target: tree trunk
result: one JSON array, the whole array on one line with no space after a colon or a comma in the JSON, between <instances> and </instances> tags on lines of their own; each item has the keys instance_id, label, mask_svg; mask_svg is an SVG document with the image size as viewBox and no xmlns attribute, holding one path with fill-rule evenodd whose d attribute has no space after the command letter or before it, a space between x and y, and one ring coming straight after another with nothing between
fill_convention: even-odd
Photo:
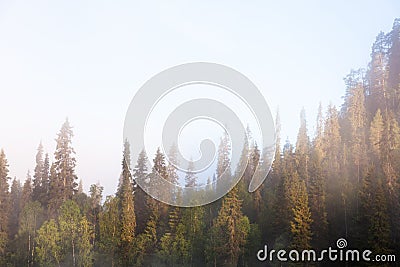
<instances>
[{"instance_id":1,"label":"tree trunk","mask_svg":"<svg viewBox=\"0 0 400 267\"><path fill-rule=\"evenodd\" d=\"M73 264L74 267L76 266L75 253L75 245L73 240L72 242L72 250Z\"/></svg>"}]
</instances>

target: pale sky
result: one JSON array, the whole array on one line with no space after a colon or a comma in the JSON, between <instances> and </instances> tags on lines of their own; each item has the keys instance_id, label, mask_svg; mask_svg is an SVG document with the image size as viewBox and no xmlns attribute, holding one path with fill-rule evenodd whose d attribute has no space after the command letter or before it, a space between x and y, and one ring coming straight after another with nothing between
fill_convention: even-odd
<instances>
[{"instance_id":1,"label":"pale sky","mask_svg":"<svg viewBox=\"0 0 400 267\"><path fill-rule=\"evenodd\" d=\"M319 101L326 107L330 102L340 106L344 89L343 77L353 68L365 67L368 63L371 45L379 31L389 32L395 17L400 17L400 1L253 1L249 3L241 1L23 1L0 0L0 147L4 149L10 165L10 176L24 180L28 168L33 172L37 146L41 140L48 154L54 153L56 135L67 116L74 128L73 145L77 153L77 175L84 180L85 190L98 181L105 187L104 196L115 192L121 168L122 135L125 112L137 89L152 76L169 67L187 62L204 61L219 63L232 67L249 77L261 90L274 113L279 105L282 124L282 138L288 136L294 143L299 123L299 111L305 106L311 135Z\"/></svg>"}]
</instances>

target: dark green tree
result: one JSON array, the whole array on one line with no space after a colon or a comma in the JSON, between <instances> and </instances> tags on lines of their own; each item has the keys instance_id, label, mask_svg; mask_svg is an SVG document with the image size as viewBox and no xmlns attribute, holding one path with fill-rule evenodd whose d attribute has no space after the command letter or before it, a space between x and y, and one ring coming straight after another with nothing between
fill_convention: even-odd
<instances>
[{"instance_id":1,"label":"dark green tree","mask_svg":"<svg viewBox=\"0 0 400 267\"><path fill-rule=\"evenodd\" d=\"M129 265L130 262L132 262L131 255L133 243L135 236L136 220L134 208L134 204L133 183L132 178L130 172L130 167L129 165L131 160L130 157L129 143L126 141L124 145L123 158L122 163L122 167L121 182L117 194L119 199L120 213L120 222L121 227L120 244L120 258L123 265Z\"/></svg>"},{"instance_id":2,"label":"dark green tree","mask_svg":"<svg viewBox=\"0 0 400 267\"><path fill-rule=\"evenodd\" d=\"M8 180L10 179L8 176L8 164L3 148L0 152L0 264L6 253L6 248L8 240L8 227L9 217L8 219L9 211L9 187Z\"/></svg>"}]
</instances>

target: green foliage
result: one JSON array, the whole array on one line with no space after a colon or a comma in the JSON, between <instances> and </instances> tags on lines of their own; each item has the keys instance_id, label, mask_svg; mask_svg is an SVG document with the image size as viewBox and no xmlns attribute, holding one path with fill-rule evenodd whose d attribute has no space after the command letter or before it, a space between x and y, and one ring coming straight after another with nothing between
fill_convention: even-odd
<instances>
[{"instance_id":1,"label":"green foliage","mask_svg":"<svg viewBox=\"0 0 400 267\"><path fill-rule=\"evenodd\" d=\"M61 207L59 219L59 224L60 234L62 238L64 251L68 256L71 252L72 262L71 266L76 266L76 245L78 241L79 233L79 224L81 219L81 215L79 207L75 202L71 200L67 200Z\"/></svg>"},{"instance_id":2,"label":"green foliage","mask_svg":"<svg viewBox=\"0 0 400 267\"><path fill-rule=\"evenodd\" d=\"M223 198L222 205L217 217L214 222L212 229L211 228L210 246L207 252L209 261L216 262L221 265L228 266L236 266L240 256L244 251L244 245L245 245L250 226L248 218L242 214L241 207L241 202L238 198L238 189L235 187Z\"/></svg>"},{"instance_id":3,"label":"green foliage","mask_svg":"<svg viewBox=\"0 0 400 267\"><path fill-rule=\"evenodd\" d=\"M248 185L254 173L270 164L265 162L266 148L258 147L248 130L238 167L245 167L240 182L222 199L205 206L189 208L170 207L148 196L138 183L145 187L153 181L156 174L173 183L178 183L180 177L172 163L177 163L177 147L173 146L168 156L170 164L166 163L164 154L158 149L153 160L153 168L149 174L146 152L141 150L132 177L130 170L131 158L128 142L124 144L121 177L116 194L102 202L103 187L98 184L90 186L89 197L77 184L75 151L72 146L73 131L67 119L56 138L56 149L52 160L44 153L42 143L38 147L32 180L29 173L22 186L18 179L14 178L9 191L8 163L4 151L0 151L0 266L248 266L257 266L256 253L266 244L274 249L325 249L340 237L346 238L352 247L370 249L375 255L400 252L400 72L400 20L396 20L390 33L380 33L372 47L371 61L367 68L353 71L345 78L346 90L341 110L330 104L324 117L321 104L318 110L315 136L309 138L304 109L300 114L300 128L294 146L287 140L282 150L281 145L279 112L276 121L276 150L272 169L263 185L254 193L248 193ZM231 179L230 144L229 136L225 133L218 148L217 169L208 179L207 189L223 190L221 179ZM185 177L186 186L193 186L201 183L190 170ZM172 198L183 198L182 191L168 192L159 187L159 193ZM194 170L194 163L190 162L188 169ZM198 190L199 198L205 192Z\"/></svg>"},{"instance_id":4,"label":"green foliage","mask_svg":"<svg viewBox=\"0 0 400 267\"><path fill-rule=\"evenodd\" d=\"M62 258L62 249L60 244L61 242L61 236L57 224L55 220L51 219L50 221L46 221L41 227L38 231L36 239L36 252L38 261L41 266L58 266Z\"/></svg>"},{"instance_id":5,"label":"green foliage","mask_svg":"<svg viewBox=\"0 0 400 267\"><path fill-rule=\"evenodd\" d=\"M77 266L88 267L89 267L93 265L94 255L93 246L92 242L94 238L94 231L93 227L90 223L86 218L87 217L82 217L81 222L80 220L78 231L79 235L79 239L77 241L77 247L78 251L77 260Z\"/></svg>"},{"instance_id":6,"label":"green foliage","mask_svg":"<svg viewBox=\"0 0 400 267\"><path fill-rule=\"evenodd\" d=\"M111 261L114 262L116 259L116 251L119 246L120 242L120 224L118 206L118 199L115 197L108 196L103 206L103 211L99 215L99 233L100 237L99 246L100 251L111 257Z\"/></svg>"}]
</instances>

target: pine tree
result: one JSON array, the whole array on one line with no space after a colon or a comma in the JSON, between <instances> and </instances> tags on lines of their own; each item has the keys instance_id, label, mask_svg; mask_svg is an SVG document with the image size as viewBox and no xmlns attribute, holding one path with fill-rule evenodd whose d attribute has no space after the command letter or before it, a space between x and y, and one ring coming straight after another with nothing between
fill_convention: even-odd
<instances>
[{"instance_id":1,"label":"pine tree","mask_svg":"<svg viewBox=\"0 0 400 267\"><path fill-rule=\"evenodd\" d=\"M271 179L271 183L272 187L278 186L277 185L281 176L282 168L281 159L282 161L281 138L281 127L279 111L277 111L275 122L276 139L275 144L275 153L274 160L272 166Z\"/></svg>"},{"instance_id":2,"label":"pine tree","mask_svg":"<svg viewBox=\"0 0 400 267\"><path fill-rule=\"evenodd\" d=\"M395 244L400 240L400 223L398 219L400 216L400 204L399 200L400 196L400 182L398 176L400 169L398 162L400 161L400 127L392 111L385 113L384 116L384 128L382 136L381 149L381 167L385 178L383 184L385 192L388 196L388 202L390 205L389 215L392 232L392 238Z\"/></svg>"},{"instance_id":3,"label":"pine tree","mask_svg":"<svg viewBox=\"0 0 400 267\"><path fill-rule=\"evenodd\" d=\"M22 190L20 182L15 177L12 182L10 194L10 207L8 235L10 239L13 239L16 235L18 231L19 218L21 209L20 211L21 203L20 205L21 193Z\"/></svg>"},{"instance_id":4,"label":"pine tree","mask_svg":"<svg viewBox=\"0 0 400 267\"><path fill-rule=\"evenodd\" d=\"M174 166L178 166L179 162L177 157L178 151L177 145L173 144L170 149L169 153L168 154L168 161L169 163L167 167L168 179L172 184L179 184L179 178L176 171L176 167Z\"/></svg>"},{"instance_id":5,"label":"pine tree","mask_svg":"<svg viewBox=\"0 0 400 267\"><path fill-rule=\"evenodd\" d=\"M363 186L360 193L362 202L363 212L363 223L367 222L365 230L368 234L368 247L379 253L389 253L389 240L390 230L388 213L387 208L387 200L383 188L382 180L374 167L370 167L368 172L363 181Z\"/></svg>"},{"instance_id":6,"label":"pine tree","mask_svg":"<svg viewBox=\"0 0 400 267\"><path fill-rule=\"evenodd\" d=\"M197 179L196 175L194 171L195 168L193 160L190 160L188 165L185 177L185 187L195 187L197 184Z\"/></svg>"},{"instance_id":7,"label":"pine tree","mask_svg":"<svg viewBox=\"0 0 400 267\"><path fill-rule=\"evenodd\" d=\"M350 126L350 142L349 146L352 152L350 155L356 168L355 173L355 177L357 177L357 184L361 183L360 182L361 176L361 170L366 163L365 156L366 158L365 137L366 114L363 83L359 82L355 87L348 87L349 93L347 97L348 101L347 114L346 113Z\"/></svg>"},{"instance_id":8,"label":"pine tree","mask_svg":"<svg viewBox=\"0 0 400 267\"><path fill-rule=\"evenodd\" d=\"M301 111L300 116L300 126L297 138L296 148L295 152L297 164L298 165L297 169L301 179L303 179L308 185L309 179L309 157L310 143L309 138L307 132L307 127L304 107Z\"/></svg>"},{"instance_id":9,"label":"pine tree","mask_svg":"<svg viewBox=\"0 0 400 267\"><path fill-rule=\"evenodd\" d=\"M44 189L42 184L43 180L44 168L43 150L43 146L41 141L37 150L36 159L36 165L34 170L33 181L33 186L32 199L35 201L40 201L40 199L43 194L43 189Z\"/></svg>"},{"instance_id":10,"label":"pine tree","mask_svg":"<svg viewBox=\"0 0 400 267\"><path fill-rule=\"evenodd\" d=\"M135 197L134 208L136 215L137 232L141 234L144 230L148 216L149 218L148 211L146 205L146 199L148 196L146 192L138 185L135 189L134 187L135 194L134 192ZM148 177L147 158L146 153L143 149L139 155L134 171L133 178L136 182L135 184L141 183L141 185L145 184Z\"/></svg>"},{"instance_id":11,"label":"pine tree","mask_svg":"<svg viewBox=\"0 0 400 267\"><path fill-rule=\"evenodd\" d=\"M166 227L165 223L168 219L168 210L169 206L166 204L159 201L148 195L147 194L146 200L149 211L150 217L154 216L148 220L156 219L155 222L156 224L161 223L157 226L159 227L157 236L160 237L162 232L164 232ZM159 148L158 148L156 152L155 156L153 160L153 166L152 171L149 175L150 179L154 181L154 177L157 175L162 178L168 180L168 175L167 168L165 160L165 157ZM170 193L165 191L166 188L164 188L159 184L152 182L154 187L158 191L152 193L160 194L158 195L166 197L166 195Z\"/></svg>"},{"instance_id":12,"label":"pine tree","mask_svg":"<svg viewBox=\"0 0 400 267\"><path fill-rule=\"evenodd\" d=\"M157 227L158 225L160 212L159 211L159 206L153 198L147 196L146 201L146 205L149 211L149 219L147 220L144 232L139 235L136 239L135 245L136 251L135 250L136 260L136 265L142 266L144 261L151 255L155 253L158 239L157 234Z\"/></svg>"},{"instance_id":13,"label":"pine tree","mask_svg":"<svg viewBox=\"0 0 400 267\"><path fill-rule=\"evenodd\" d=\"M8 165L4 150L1 150L0 153L0 258L3 258L5 256L7 241L8 243L8 225L9 203L9 187L8 180L10 179L8 176Z\"/></svg>"},{"instance_id":14,"label":"pine tree","mask_svg":"<svg viewBox=\"0 0 400 267\"><path fill-rule=\"evenodd\" d=\"M308 203L308 197L305 182L304 180L300 180L296 171L291 175L289 189L287 193L293 216L290 222L290 227L292 238L292 248L300 251L302 250L311 248L311 237L312 235L310 227L312 222L311 215Z\"/></svg>"},{"instance_id":15,"label":"pine tree","mask_svg":"<svg viewBox=\"0 0 400 267\"><path fill-rule=\"evenodd\" d=\"M182 211L182 224L185 226L186 230L185 230L188 243L189 247L188 249L189 255L189 262L191 266L202 259L204 259L205 231L205 211L204 206L195 206L197 207L184 208Z\"/></svg>"},{"instance_id":16,"label":"pine tree","mask_svg":"<svg viewBox=\"0 0 400 267\"><path fill-rule=\"evenodd\" d=\"M237 167L235 171L235 177L241 176L237 184L239 198L242 200L242 208L245 213L252 218L256 217L255 216L254 211L254 203L252 198L252 194L250 194L248 190L249 186L252 176L252 168L251 163L252 157L252 153L250 145L251 139L251 133L249 127L247 127L245 134L242 151L240 157Z\"/></svg>"},{"instance_id":17,"label":"pine tree","mask_svg":"<svg viewBox=\"0 0 400 267\"><path fill-rule=\"evenodd\" d=\"M281 175L274 190L274 194L275 196L273 204L273 215L272 227L273 231L271 231L276 243L280 240L285 240L285 244L281 244L284 246L287 246L288 239L288 235L290 231L290 221L292 218L292 211L293 205L292 205L288 196L291 175L295 170L296 163L295 158L293 151L293 147L288 140L287 140L283 150L283 155L281 163Z\"/></svg>"},{"instance_id":18,"label":"pine tree","mask_svg":"<svg viewBox=\"0 0 400 267\"><path fill-rule=\"evenodd\" d=\"M187 238L187 234L186 229L181 220L181 211L179 207L175 207L171 209L169 214L168 229L165 234L161 237L160 242L160 246L161 248L159 253L162 260L169 266L174 266L177 264L187 264L189 257L189 250L190 244Z\"/></svg>"},{"instance_id":19,"label":"pine tree","mask_svg":"<svg viewBox=\"0 0 400 267\"><path fill-rule=\"evenodd\" d=\"M371 61L369 65L368 76L369 83L367 104L370 116L371 117L376 113L377 109L381 109L381 111L387 111L387 73L388 49L388 45L387 36L381 31L376 38L376 40L372 46Z\"/></svg>"},{"instance_id":20,"label":"pine tree","mask_svg":"<svg viewBox=\"0 0 400 267\"><path fill-rule=\"evenodd\" d=\"M214 251L214 255L209 255L209 259L213 259L218 265L229 266L236 266L240 255L244 252L244 245L245 245L250 226L248 218L242 214L241 207L241 202L238 198L238 190L235 186L223 199L221 208L211 230L212 239L210 243L213 251ZM209 249L208 254L211 254Z\"/></svg>"},{"instance_id":21,"label":"pine tree","mask_svg":"<svg viewBox=\"0 0 400 267\"><path fill-rule=\"evenodd\" d=\"M30 171L28 170L26 179L22 188L20 204L20 210L22 210L26 204L32 201L32 181L30 173Z\"/></svg>"},{"instance_id":22,"label":"pine tree","mask_svg":"<svg viewBox=\"0 0 400 267\"><path fill-rule=\"evenodd\" d=\"M387 85L388 83L389 105L390 107L395 114L400 115L400 107L399 103L400 99L400 65L399 61L400 55L400 19L395 19L391 32L387 36L390 47L388 50L388 67L387 65L388 70L387 72L388 80Z\"/></svg>"},{"instance_id":23,"label":"pine tree","mask_svg":"<svg viewBox=\"0 0 400 267\"><path fill-rule=\"evenodd\" d=\"M258 167L262 167L259 165L261 154L260 156L260 151L256 142L255 142L251 152L250 155L250 160L249 164L250 172L250 176L253 177L253 176L257 170ZM254 220L258 219L261 215L262 195L261 190L262 192L262 186L252 193L252 207L254 211Z\"/></svg>"},{"instance_id":24,"label":"pine tree","mask_svg":"<svg viewBox=\"0 0 400 267\"><path fill-rule=\"evenodd\" d=\"M230 155L231 149L230 144L229 135L225 132L222 138L221 138L219 147L218 152L218 161L217 170L216 175L217 173L217 179L221 178L224 174L229 173L230 176Z\"/></svg>"},{"instance_id":25,"label":"pine tree","mask_svg":"<svg viewBox=\"0 0 400 267\"><path fill-rule=\"evenodd\" d=\"M369 138L370 148L372 153L375 158L375 160L379 160L380 159L381 145L383 132L384 128L383 117L382 117L380 109L378 109L371 123L370 130L370 134Z\"/></svg>"},{"instance_id":26,"label":"pine tree","mask_svg":"<svg viewBox=\"0 0 400 267\"><path fill-rule=\"evenodd\" d=\"M94 231L94 233L97 238L93 240L93 246L95 245L95 241L98 241L99 235L99 214L101 210L102 193L104 189L105 188L99 184L101 183L91 184L89 191L90 195L89 197L90 205L90 214L88 215L88 219L89 223L93 225Z\"/></svg>"},{"instance_id":27,"label":"pine tree","mask_svg":"<svg viewBox=\"0 0 400 267\"><path fill-rule=\"evenodd\" d=\"M55 158L54 166L55 170L55 177L60 184L61 189L57 197L61 198L64 200L71 199L74 193L76 193L78 184L76 182L78 178L75 173L76 160L74 156L75 152L72 146L72 141L73 133L72 128L69 123L68 118L63 125L59 133L56 141L57 143L56 150L54 154Z\"/></svg>"},{"instance_id":28,"label":"pine tree","mask_svg":"<svg viewBox=\"0 0 400 267\"><path fill-rule=\"evenodd\" d=\"M46 153L45 155L42 172L41 179L42 177L40 194L37 196L37 200L41 203L43 207L47 207L49 203L50 187L50 164L49 155Z\"/></svg>"},{"instance_id":29,"label":"pine tree","mask_svg":"<svg viewBox=\"0 0 400 267\"><path fill-rule=\"evenodd\" d=\"M126 141L124 145L124 150L123 155L122 166L121 183L118 192L120 211L121 230L120 243L120 251L119 251L121 259L123 265L128 265L132 260L130 257L131 252L133 243L135 236L136 220L134 208L134 200L132 180L130 172L130 156L129 143Z\"/></svg>"},{"instance_id":30,"label":"pine tree","mask_svg":"<svg viewBox=\"0 0 400 267\"><path fill-rule=\"evenodd\" d=\"M329 234L347 236L348 230L348 215L349 199L352 195L349 193L350 189L347 172L348 168L344 163L348 164L346 159L347 151L347 144L343 142L340 132L342 128L339 122L339 115L335 107L329 104L325 121L323 139L323 167L325 171L326 184L328 184L327 191L327 204L328 220L331 226L330 229L334 229L335 232Z\"/></svg>"},{"instance_id":31,"label":"pine tree","mask_svg":"<svg viewBox=\"0 0 400 267\"><path fill-rule=\"evenodd\" d=\"M323 135L322 112L322 107L320 104L317 120L316 135L313 141L313 145L310 158L310 172L309 195L309 202L312 221L311 228L315 238L313 239L314 247L320 248L326 245L328 225L326 206L326 189L325 176L322 163L323 158L322 141Z\"/></svg>"}]
</instances>

